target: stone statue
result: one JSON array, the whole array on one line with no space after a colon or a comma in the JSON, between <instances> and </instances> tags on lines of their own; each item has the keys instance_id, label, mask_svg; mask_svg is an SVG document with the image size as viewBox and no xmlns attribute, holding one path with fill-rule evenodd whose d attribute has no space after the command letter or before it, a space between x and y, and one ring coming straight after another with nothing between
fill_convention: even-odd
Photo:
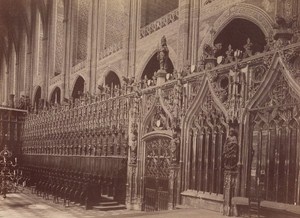
<instances>
[{"instance_id":1,"label":"stone statue","mask_svg":"<svg viewBox=\"0 0 300 218\"><path fill-rule=\"evenodd\" d=\"M158 53L157 54L157 58L159 62L160 66L160 70L167 70L168 68L169 51L168 46L167 48L167 43L166 38L164 35L161 39L161 46Z\"/></svg>"},{"instance_id":2,"label":"stone statue","mask_svg":"<svg viewBox=\"0 0 300 218\"><path fill-rule=\"evenodd\" d=\"M222 44L220 43L218 43L212 46L208 44L204 44L203 49L203 55L204 59L213 58L215 58L217 52L221 50L222 48Z\"/></svg>"},{"instance_id":3,"label":"stone statue","mask_svg":"<svg viewBox=\"0 0 300 218\"><path fill-rule=\"evenodd\" d=\"M276 23L276 24L273 25L274 30L275 29L279 29L284 30L291 29L293 25L297 20L297 18L295 17L288 19L283 17L279 15L276 15L275 19Z\"/></svg>"},{"instance_id":4,"label":"stone statue","mask_svg":"<svg viewBox=\"0 0 300 218\"><path fill-rule=\"evenodd\" d=\"M17 107L19 109L21 109L26 110L30 108L30 100L28 96L26 96L22 95L19 100Z\"/></svg>"},{"instance_id":5,"label":"stone statue","mask_svg":"<svg viewBox=\"0 0 300 218\"><path fill-rule=\"evenodd\" d=\"M247 41L245 45L244 46L245 51L243 55L243 58L246 58L252 56L252 48L253 44L250 39L251 38L247 38Z\"/></svg>"},{"instance_id":6,"label":"stone statue","mask_svg":"<svg viewBox=\"0 0 300 218\"><path fill-rule=\"evenodd\" d=\"M232 48L231 44L229 44L228 49L226 52L226 55L225 64L230 63L232 63L234 60L234 50Z\"/></svg>"},{"instance_id":7,"label":"stone statue","mask_svg":"<svg viewBox=\"0 0 300 218\"><path fill-rule=\"evenodd\" d=\"M230 128L229 133L229 135L226 139L224 147L223 156L224 162L224 166L226 170L235 170L237 166L238 160L238 141L236 133L237 132L233 129L235 128Z\"/></svg>"}]
</instances>

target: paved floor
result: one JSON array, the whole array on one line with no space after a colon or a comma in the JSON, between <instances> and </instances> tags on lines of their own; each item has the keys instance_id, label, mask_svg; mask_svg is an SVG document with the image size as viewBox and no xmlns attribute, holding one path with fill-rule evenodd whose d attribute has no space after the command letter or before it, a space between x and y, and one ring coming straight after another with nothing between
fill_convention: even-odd
<instances>
[{"instance_id":1,"label":"paved floor","mask_svg":"<svg viewBox=\"0 0 300 218\"><path fill-rule=\"evenodd\" d=\"M139 211L125 210L105 211L91 210L86 210L78 206L72 205L66 208L61 204L56 204L49 200L42 199L42 198L32 194L27 190L25 190L24 193L12 194L8 194L6 199L0 198L0 217L11 218L82 218L105 217L117 218L126 217L161 218L221 218L225 217L218 213L206 210L194 209L180 209L172 211L167 211L148 213L143 212Z\"/></svg>"}]
</instances>

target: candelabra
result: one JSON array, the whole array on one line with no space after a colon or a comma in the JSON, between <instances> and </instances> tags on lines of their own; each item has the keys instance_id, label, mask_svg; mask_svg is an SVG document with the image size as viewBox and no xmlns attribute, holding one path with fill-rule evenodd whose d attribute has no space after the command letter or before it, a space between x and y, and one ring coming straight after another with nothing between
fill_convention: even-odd
<instances>
[{"instance_id":1,"label":"candelabra","mask_svg":"<svg viewBox=\"0 0 300 218\"><path fill-rule=\"evenodd\" d=\"M10 160L12 157L12 152L8 150L7 145L5 145L3 150L0 153L0 165L1 169L0 180L0 192L3 196L3 198L6 198L6 194L10 191L14 190L15 193L19 188L18 185L22 177L22 171L18 172L20 171L17 168L17 159L16 157L14 163Z\"/></svg>"}]
</instances>

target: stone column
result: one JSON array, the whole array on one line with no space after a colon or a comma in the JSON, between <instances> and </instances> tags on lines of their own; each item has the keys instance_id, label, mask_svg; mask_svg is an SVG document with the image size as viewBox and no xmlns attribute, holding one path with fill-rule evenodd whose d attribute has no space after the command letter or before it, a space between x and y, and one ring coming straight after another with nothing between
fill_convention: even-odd
<instances>
[{"instance_id":1,"label":"stone column","mask_svg":"<svg viewBox=\"0 0 300 218\"><path fill-rule=\"evenodd\" d=\"M229 216L233 216L234 210L232 203L232 197L234 197L235 193L235 188L237 183L238 167L239 154L238 137L237 129L235 129L239 126L235 124L231 124L233 125L230 125L229 133L227 137L225 142L222 157L223 155L223 161L225 170L224 171L224 196L223 215Z\"/></svg>"},{"instance_id":2,"label":"stone column","mask_svg":"<svg viewBox=\"0 0 300 218\"><path fill-rule=\"evenodd\" d=\"M88 40L88 44L87 51L88 51L87 56L87 66L89 70L90 79L89 90L90 93L96 93L96 81L97 62L98 54L97 56L98 50L97 51L98 47L97 48L98 42L98 38L97 36L98 28L99 12L98 14L99 5L99 1L97 0L93 0L91 5L92 5L90 9L91 12L89 18Z\"/></svg>"},{"instance_id":3,"label":"stone column","mask_svg":"<svg viewBox=\"0 0 300 218\"><path fill-rule=\"evenodd\" d=\"M135 76L138 72L136 72L136 46L139 35L139 30L140 16L141 0L136 0L138 1L130 1L129 18L128 41L129 39L128 50L127 52L128 54L127 76L131 77ZM136 78L136 82L140 80L140 78Z\"/></svg>"},{"instance_id":4,"label":"stone column","mask_svg":"<svg viewBox=\"0 0 300 218\"><path fill-rule=\"evenodd\" d=\"M129 136L129 143L128 162L128 166L126 190L126 205L128 209L135 209L140 210L142 209L141 194L138 189L141 187L137 186L143 182L138 183L138 178L140 178L138 168L140 164L140 157L138 158L139 133L138 116L139 100L140 102L139 96L135 96L133 99L133 106L130 111L129 124L128 132Z\"/></svg>"},{"instance_id":5,"label":"stone column","mask_svg":"<svg viewBox=\"0 0 300 218\"><path fill-rule=\"evenodd\" d=\"M236 182L237 176L237 171L225 170L224 173L224 202L223 215L230 216L232 216L234 213L234 209L232 203L232 198L234 195Z\"/></svg>"},{"instance_id":6,"label":"stone column","mask_svg":"<svg viewBox=\"0 0 300 218\"><path fill-rule=\"evenodd\" d=\"M46 101L44 102L45 104L48 100L48 96L49 78L49 74L50 74L48 66L49 60L48 52L50 47L48 34L49 33L44 33L44 35L42 39L43 49L42 48L43 54L43 70L42 74L43 78L42 93L42 97L40 97ZM46 32L49 32L50 35L50 32L48 31Z\"/></svg>"},{"instance_id":7,"label":"stone column","mask_svg":"<svg viewBox=\"0 0 300 218\"><path fill-rule=\"evenodd\" d=\"M4 75L4 85L5 83L4 88L5 91L4 96L4 100L3 104L6 105L8 105L8 81L9 83L8 76L9 78L8 72L6 67L6 71Z\"/></svg>"},{"instance_id":8,"label":"stone column","mask_svg":"<svg viewBox=\"0 0 300 218\"><path fill-rule=\"evenodd\" d=\"M62 75L63 73L63 84L61 92L61 102L63 102L64 98L69 99L70 97L70 92L71 92L69 87L70 83L70 76L72 61L72 48L71 50L72 44L71 36L72 32L72 4L74 1L69 0L65 0L64 3L64 17L63 21L64 25L64 55L63 70Z\"/></svg>"},{"instance_id":9,"label":"stone column","mask_svg":"<svg viewBox=\"0 0 300 218\"><path fill-rule=\"evenodd\" d=\"M179 31L178 46L177 44L178 49L178 53L177 68L180 70L185 68L186 66L191 64L191 37L189 25L191 24L189 19L191 14L190 7L190 0L179 0Z\"/></svg>"},{"instance_id":10,"label":"stone column","mask_svg":"<svg viewBox=\"0 0 300 218\"><path fill-rule=\"evenodd\" d=\"M201 2L198 0L193 0L191 8L191 22L190 20L192 27L191 29L192 33L191 52L191 65L197 65L198 57L199 40L199 36L200 18L200 14Z\"/></svg>"}]
</instances>

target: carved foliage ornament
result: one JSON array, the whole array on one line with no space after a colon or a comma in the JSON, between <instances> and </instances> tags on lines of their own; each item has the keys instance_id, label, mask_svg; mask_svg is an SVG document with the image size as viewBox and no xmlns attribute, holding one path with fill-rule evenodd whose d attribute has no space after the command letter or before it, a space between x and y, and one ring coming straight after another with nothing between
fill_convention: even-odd
<instances>
[{"instance_id":1,"label":"carved foliage ornament","mask_svg":"<svg viewBox=\"0 0 300 218\"><path fill-rule=\"evenodd\" d=\"M198 111L194 116L193 122L192 125L193 128L198 128L199 130L203 127L207 127L210 128L217 125L223 125L225 118L223 113L213 101L211 94L212 93L208 93L203 103ZM218 128L221 129L221 127Z\"/></svg>"},{"instance_id":2,"label":"carved foliage ornament","mask_svg":"<svg viewBox=\"0 0 300 218\"><path fill-rule=\"evenodd\" d=\"M288 104L295 104L296 101L297 103L297 98L293 96L296 96L289 86L284 76L280 71L277 76L276 81L272 86L271 90L268 91L268 94L265 100L260 105L260 107L266 107L283 105Z\"/></svg>"},{"instance_id":3,"label":"carved foliage ornament","mask_svg":"<svg viewBox=\"0 0 300 218\"><path fill-rule=\"evenodd\" d=\"M166 106L168 110L172 115L173 116L173 120L180 121L183 111L183 101L182 103L183 95L183 85L180 83L183 82L179 79L178 79L176 84L172 87L167 89L163 89L161 93L164 103ZM181 124L177 123L172 122L172 125L179 125Z\"/></svg>"}]
</instances>

